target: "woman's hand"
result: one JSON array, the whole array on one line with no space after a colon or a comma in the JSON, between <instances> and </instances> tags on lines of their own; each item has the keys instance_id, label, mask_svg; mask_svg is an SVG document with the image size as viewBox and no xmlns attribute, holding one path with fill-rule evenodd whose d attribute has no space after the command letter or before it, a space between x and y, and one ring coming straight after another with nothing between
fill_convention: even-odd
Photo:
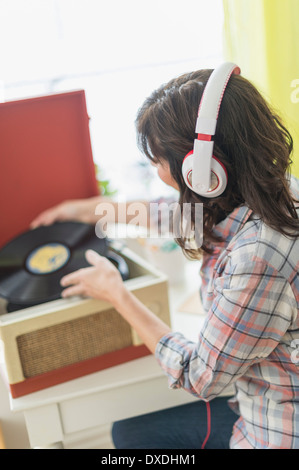
<instances>
[{"instance_id":1,"label":"woman's hand","mask_svg":"<svg viewBox=\"0 0 299 470\"><path fill-rule=\"evenodd\" d=\"M78 295L85 296L107 301L116 309L138 334L150 351L154 354L157 344L162 337L170 332L170 328L159 318L153 313L138 299L126 288L119 272L115 266L106 258L99 255L91 249L86 252L86 259L91 265L91 267L81 269L62 278L61 285L66 288L62 293L63 298Z\"/></svg>"},{"instance_id":2,"label":"woman's hand","mask_svg":"<svg viewBox=\"0 0 299 470\"><path fill-rule=\"evenodd\" d=\"M95 223L99 219L95 214L95 207L101 202L105 202L110 199L99 196L90 198L65 201L55 206L44 211L35 218L29 226L33 229L43 225L50 225L55 222L70 221L76 221L86 223Z\"/></svg>"},{"instance_id":3,"label":"woman's hand","mask_svg":"<svg viewBox=\"0 0 299 470\"><path fill-rule=\"evenodd\" d=\"M92 250L88 250L85 255L87 260L91 266L86 268L81 269L63 277L61 280L61 285L66 288L62 293L62 298L79 295L107 301L116 307L120 302L121 296L125 289L122 278L117 268L106 258Z\"/></svg>"}]
</instances>

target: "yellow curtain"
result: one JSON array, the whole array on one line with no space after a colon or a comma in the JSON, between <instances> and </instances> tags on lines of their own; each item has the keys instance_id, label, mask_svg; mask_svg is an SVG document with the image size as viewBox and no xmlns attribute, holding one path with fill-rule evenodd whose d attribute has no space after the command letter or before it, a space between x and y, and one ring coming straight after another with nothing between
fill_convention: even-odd
<instances>
[{"instance_id":1,"label":"yellow curtain","mask_svg":"<svg viewBox=\"0 0 299 470\"><path fill-rule=\"evenodd\" d=\"M243 75L254 83L266 98L279 113L294 139L294 147L292 172L299 177L299 24L299 0L223 0L224 12L224 52L227 60L231 60L240 66Z\"/></svg>"}]
</instances>

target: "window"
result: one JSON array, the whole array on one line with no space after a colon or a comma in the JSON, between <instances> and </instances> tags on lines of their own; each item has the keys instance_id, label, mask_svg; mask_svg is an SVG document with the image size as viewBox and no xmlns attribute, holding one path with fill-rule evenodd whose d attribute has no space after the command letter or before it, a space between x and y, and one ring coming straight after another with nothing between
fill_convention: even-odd
<instances>
[{"instance_id":1,"label":"window","mask_svg":"<svg viewBox=\"0 0 299 470\"><path fill-rule=\"evenodd\" d=\"M146 189L148 195L167 193L168 188L153 177L153 170L140 155L136 145L135 116L144 99L157 87L171 78L185 72L202 67L215 67L222 59L222 25L223 19L222 0L125 0L25 0L0 0L0 28L1 50L0 99L9 100L77 89L85 89L88 112L91 118L90 129L94 159L101 169L105 178L109 178L113 187L118 189L118 193L128 198L143 196Z\"/></svg>"}]
</instances>

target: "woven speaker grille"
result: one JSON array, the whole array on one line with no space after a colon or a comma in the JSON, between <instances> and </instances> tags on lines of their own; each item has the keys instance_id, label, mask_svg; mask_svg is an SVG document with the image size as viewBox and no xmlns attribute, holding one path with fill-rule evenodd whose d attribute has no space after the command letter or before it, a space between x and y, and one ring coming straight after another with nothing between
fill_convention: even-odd
<instances>
[{"instance_id":1,"label":"woven speaker grille","mask_svg":"<svg viewBox=\"0 0 299 470\"><path fill-rule=\"evenodd\" d=\"M48 372L84 360L93 358L132 345L132 337L130 325L113 309L94 314L24 334L17 338L18 349L23 370L24 377L27 378Z\"/></svg>"}]
</instances>

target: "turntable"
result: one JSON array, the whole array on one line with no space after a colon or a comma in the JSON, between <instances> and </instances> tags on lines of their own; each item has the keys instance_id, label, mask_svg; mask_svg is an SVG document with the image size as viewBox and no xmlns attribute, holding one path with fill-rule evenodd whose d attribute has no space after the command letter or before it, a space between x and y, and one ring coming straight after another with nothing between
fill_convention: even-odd
<instances>
[{"instance_id":1,"label":"turntable","mask_svg":"<svg viewBox=\"0 0 299 470\"><path fill-rule=\"evenodd\" d=\"M10 257L15 241L19 242L23 237L27 240L27 232L0 250L0 296L0 337L3 341L7 377L11 393L14 398L119 364L148 355L149 351L132 328L110 304L104 301L77 297L66 299L60 298L60 290L59 279L66 273L76 267L83 266L83 247L90 246L101 254L105 254L118 268L127 286L139 300L166 323L170 325L168 295L168 284L166 276L154 268L126 247L118 247L116 242L104 247L92 237L92 244L86 241L72 253L70 245L76 239L75 235L66 245L61 241L43 243L34 249L29 242L29 251L25 254L25 250L18 250ZM80 227L82 232L88 228Z\"/></svg>"},{"instance_id":2,"label":"turntable","mask_svg":"<svg viewBox=\"0 0 299 470\"><path fill-rule=\"evenodd\" d=\"M91 248L110 259L118 268L129 290L166 323L170 324L167 277L127 248L95 235L95 226L74 222L58 223L28 231L29 224L38 213L66 199L94 196L98 193L89 140L84 92L72 92L65 94L29 99L18 102L0 104L0 130L1 167L5 169L0 180L0 216L5 222L0 238L0 341L3 346L7 379L11 394L15 398L88 374L150 354L134 330L108 302L78 297L61 299L60 280L62 276L86 265L84 254L87 248ZM20 209L20 194L23 199ZM38 172L33 174L33 167Z\"/></svg>"}]
</instances>

